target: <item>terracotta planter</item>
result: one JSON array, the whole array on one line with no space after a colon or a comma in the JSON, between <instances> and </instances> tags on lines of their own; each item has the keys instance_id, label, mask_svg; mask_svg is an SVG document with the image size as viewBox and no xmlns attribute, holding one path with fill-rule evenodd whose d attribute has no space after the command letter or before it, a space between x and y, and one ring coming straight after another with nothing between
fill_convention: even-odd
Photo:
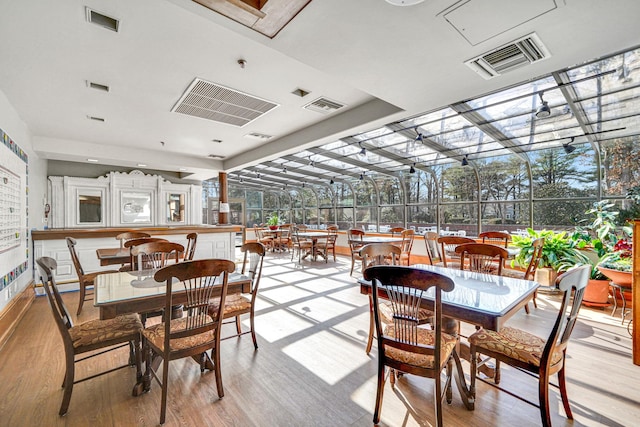
<instances>
[{"instance_id":1,"label":"terracotta planter","mask_svg":"<svg viewBox=\"0 0 640 427\"><path fill-rule=\"evenodd\" d=\"M603 307L609 305L608 299L609 297L609 280L604 279L600 280L596 280L590 279L585 289L583 300L583 304L587 306Z\"/></svg>"},{"instance_id":2,"label":"terracotta planter","mask_svg":"<svg viewBox=\"0 0 640 427\"><path fill-rule=\"evenodd\" d=\"M606 268L598 266L598 270L612 281L617 284L626 287L631 287L632 281L632 272L627 272L616 270Z\"/></svg>"}]
</instances>

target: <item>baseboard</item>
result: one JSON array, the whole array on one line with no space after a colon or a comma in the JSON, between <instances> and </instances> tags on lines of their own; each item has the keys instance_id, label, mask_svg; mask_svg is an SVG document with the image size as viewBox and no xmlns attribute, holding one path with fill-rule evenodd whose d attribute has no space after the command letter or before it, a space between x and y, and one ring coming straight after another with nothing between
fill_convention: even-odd
<instances>
[{"instance_id":1,"label":"baseboard","mask_svg":"<svg viewBox=\"0 0 640 427\"><path fill-rule=\"evenodd\" d=\"M4 308L0 314L0 350L2 348L26 313L35 299L34 287L32 282L19 294L9 302L9 304Z\"/></svg>"}]
</instances>

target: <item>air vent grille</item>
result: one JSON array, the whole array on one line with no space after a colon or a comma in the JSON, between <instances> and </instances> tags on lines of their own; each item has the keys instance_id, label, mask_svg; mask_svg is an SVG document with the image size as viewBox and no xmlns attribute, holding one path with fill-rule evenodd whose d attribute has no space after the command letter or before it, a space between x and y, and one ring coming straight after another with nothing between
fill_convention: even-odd
<instances>
[{"instance_id":1,"label":"air vent grille","mask_svg":"<svg viewBox=\"0 0 640 427\"><path fill-rule=\"evenodd\" d=\"M345 106L345 104L323 97L321 97L310 103L305 105L303 108L325 114L331 113Z\"/></svg>"},{"instance_id":2,"label":"air vent grille","mask_svg":"<svg viewBox=\"0 0 640 427\"><path fill-rule=\"evenodd\" d=\"M466 62L464 63L483 77L483 78L488 79L498 76L520 67L549 58L551 56L548 50L543 44L537 35L534 33L529 35Z\"/></svg>"},{"instance_id":3,"label":"air vent grille","mask_svg":"<svg viewBox=\"0 0 640 427\"><path fill-rule=\"evenodd\" d=\"M171 111L231 125L241 127L253 121L279 105L214 83L196 78L178 101Z\"/></svg>"},{"instance_id":4,"label":"air vent grille","mask_svg":"<svg viewBox=\"0 0 640 427\"><path fill-rule=\"evenodd\" d=\"M86 17L88 22L95 24L115 32L118 32L119 28L119 20L100 13L87 7L86 10Z\"/></svg>"}]
</instances>

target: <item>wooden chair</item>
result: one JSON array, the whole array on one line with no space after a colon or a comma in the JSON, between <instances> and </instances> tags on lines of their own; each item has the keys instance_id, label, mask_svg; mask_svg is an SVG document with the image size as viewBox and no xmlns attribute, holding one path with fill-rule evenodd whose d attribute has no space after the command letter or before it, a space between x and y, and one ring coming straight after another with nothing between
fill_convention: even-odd
<instances>
[{"instance_id":1,"label":"wooden chair","mask_svg":"<svg viewBox=\"0 0 640 427\"><path fill-rule=\"evenodd\" d=\"M456 337L442 332L442 292L448 292L454 289L454 282L449 278L437 273L410 268L393 266L376 266L364 270L364 279L372 281L372 292L374 315L378 344L378 370L377 393L373 421L376 425L380 420L385 380L386 366L390 368L390 384L394 388L396 371L435 379L435 426L443 426L442 401L445 396L448 404L452 402L451 377L454 358L457 358L455 347L458 341ZM434 288L434 329L418 328L422 299L430 288ZM380 312L379 293L385 294L391 303L393 322L383 328L382 316ZM446 373L444 381L442 379L442 370Z\"/></svg>"},{"instance_id":2,"label":"wooden chair","mask_svg":"<svg viewBox=\"0 0 640 427\"><path fill-rule=\"evenodd\" d=\"M508 257L508 253L506 249L492 244L474 243L459 244L455 249L456 253L460 254L461 258L460 267L461 270L467 269L471 271L482 273L501 275L504 262Z\"/></svg>"},{"instance_id":3,"label":"wooden chair","mask_svg":"<svg viewBox=\"0 0 640 427\"><path fill-rule=\"evenodd\" d=\"M502 275L509 277L518 278L531 281L535 280L535 274L540 263L543 253L544 237L533 240L532 245L533 249L531 254L531 258L527 267L526 271L522 272L517 270L507 269L503 269ZM537 290L533 295L532 299L534 307L537 308L537 304L536 300L537 294ZM530 314L528 303L525 307L526 314Z\"/></svg>"},{"instance_id":4,"label":"wooden chair","mask_svg":"<svg viewBox=\"0 0 640 427\"><path fill-rule=\"evenodd\" d=\"M227 295L225 302L223 319L235 318L236 329L237 334L221 338L225 339L249 333L251 334L255 349L258 349L255 331L254 318L255 303L262 271L263 262L266 251L265 246L258 242L250 242L243 245L240 250L244 253L243 265L241 274L246 275L251 279L251 295L250 299L239 293ZM250 313L250 330L242 333L241 320L240 315ZM215 316L218 311L220 302L220 298L215 298L210 301L209 310L210 315Z\"/></svg>"},{"instance_id":5,"label":"wooden chair","mask_svg":"<svg viewBox=\"0 0 640 427\"><path fill-rule=\"evenodd\" d=\"M136 246L145 243L166 241L168 240L161 238L155 238L149 237L147 238L137 238L128 240L124 242L124 248L129 248L130 256L130 260L128 264L125 264L120 267L119 271L132 271L133 267L131 266L135 265L135 261L131 253L131 249Z\"/></svg>"},{"instance_id":6,"label":"wooden chair","mask_svg":"<svg viewBox=\"0 0 640 427\"><path fill-rule=\"evenodd\" d=\"M95 279L98 275L103 274L117 272L116 270L105 270L88 273L85 272L80 262L76 247L77 242L74 238L66 237L66 241L78 279L79 285L79 302L77 312L77 317L81 313L84 302L93 299L94 291L87 292L87 288L89 287L93 288L95 283Z\"/></svg>"},{"instance_id":7,"label":"wooden chair","mask_svg":"<svg viewBox=\"0 0 640 427\"><path fill-rule=\"evenodd\" d=\"M400 235L403 231L405 231L404 227L394 227L389 230L390 234L391 232L392 237L395 237L396 234Z\"/></svg>"},{"instance_id":8,"label":"wooden chair","mask_svg":"<svg viewBox=\"0 0 640 427\"><path fill-rule=\"evenodd\" d=\"M520 399L539 408L543 427L551 426L549 399L549 377L557 372L562 402L568 419L573 419L566 390L565 373L565 364L567 344L576 321L585 289L590 275L590 265L576 267L563 274L558 287L564 293L555 323L546 340L522 330L505 326L500 332L481 329L469 337L471 357L471 378L470 391L475 397L477 369L487 360L477 361L478 355L484 355L536 375L538 379L539 404ZM499 384L500 378L496 375L494 383Z\"/></svg>"},{"instance_id":9,"label":"wooden chair","mask_svg":"<svg viewBox=\"0 0 640 427\"><path fill-rule=\"evenodd\" d=\"M146 359L146 369L144 379L145 391L150 388L151 375L161 384L162 390L160 418L160 424L165 423L168 386L169 362L176 359L194 356L201 356L201 370L206 360L214 366L218 397L222 398L224 394L220 366L220 332L229 274L235 270L235 265L231 260L213 259L202 259L174 264L163 268L155 273L154 279L159 282L166 281L166 295L163 322L143 329L143 342ZM173 291L176 287L186 291L185 317L172 320L170 315L173 304ZM162 381L151 366L153 353L163 358ZM220 305L218 311L211 317L207 308L215 292L220 296ZM206 351L211 349L213 362L209 357Z\"/></svg>"},{"instance_id":10,"label":"wooden chair","mask_svg":"<svg viewBox=\"0 0 640 427\"><path fill-rule=\"evenodd\" d=\"M291 236L292 228L291 224L284 224L279 227L280 232L277 236L273 243L278 249L283 250L289 251L292 245Z\"/></svg>"},{"instance_id":11,"label":"wooden chair","mask_svg":"<svg viewBox=\"0 0 640 427\"><path fill-rule=\"evenodd\" d=\"M255 231L257 241L262 244L268 249L273 249L274 245L274 237L270 235L266 235L265 233L265 229L263 228L256 228Z\"/></svg>"},{"instance_id":12,"label":"wooden chair","mask_svg":"<svg viewBox=\"0 0 640 427\"><path fill-rule=\"evenodd\" d=\"M379 265L400 265L401 247L388 243L372 243L366 245L360 249L360 255L363 260L363 265L367 268ZM393 315L389 301L383 301L379 307L382 321L385 325L393 323ZM366 354L369 354L372 346L374 334L374 327L373 302L371 297L369 298L370 308L370 323L368 339L366 349ZM419 316L419 324L426 324L431 322L432 312L424 309L420 309Z\"/></svg>"},{"instance_id":13,"label":"wooden chair","mask_svg":"<svg viewBox=\"0 0 640 427\"><path fill-rule=\"evenodd\" d=\"M132 264L132 270L149 270L158 269L166 266L171 260L178 264L181 255L184 251L184 246L177 243L164 241L139 244L131 248Z\"/></svg>"},{"instance_id":14,"label":"wooden chair","mask_svg":"<svg viewBox=\"0 0 640 427\"><path fill-rule=\"evenodd\" d=\"M442 263L444 267L453 268L460 268L460 257L458 253L456 253L455 248L459 245L467 243L476 243L474 239L458 236L444 236L438 237L437 241L440 246L440 253L442 257Z\"/></svg>"},{"instance_id":15,"label":"wooden chair","mask_svg":"<svg viewBox=\"0 0 640 427\"><path fill-rule=\"evenodd\" d=\"M316 245L319 251L324 254L325 262L328 262L329 253L332 252L334 263L336 260L336 255L335 251L338 234L338 226L332 225L327 227L328 236L325 240L319 239Z\"/></svg>"},{"instance_id":16,"label":"wooden chair","mask_svg":"<svg viewBox=\"0 0 640 427\"><path fill-rule=\"evenodd\" d=\"M190 233L186 236L187 238L187 245L184 254L184 260L193 260L195 253L198 235L197 233L193 232L194 233Z\"/></svg>"},{"instance_id":17,"label":"wooden chair","mask_svg":"<svg viewBox=\"0 0 640 427\"><path fill-rule=\"evenodd\" d=\"M133 239L143 238L147 238L151 237L151 235L145 232L129 231L131 232L125 232L118 234L115 238L120 241L120 248L126 247L123 244L127 241Z\"/></svg>"},{"instance_id":18,"label":"wooden chair","mask_svg":"<svg viewBox=\"0 0 640 427\"><path fill-rule=\"evenodd\" d=\"M415 231L411 229L406 229L401 232L402 239L401 248L400 264L408 266L410 265L410 256L415 235Z\"/></svg>"},{"instance_id":19,"label":"wooden chair","mask_svg":"<svg viewBox=\"0 0 640 427\"><path fill-rule=\"evenodd\" d=\"M497 231L486 231L488 232L483 232L478 235L479 238L482 238L482 243L491 244L507 248L509 243L511 242L511 236L509 233Z\"/></svg>"},{"instance_id":20,"label":"wooden chair","mask_svg":"<svg viewBox=\"0 0 640 427\"><path fill-rule=\"evenodd\" d=\"M298 227L293 227L291 238L292 240L292 244L291 261L293 261L294 256L297 250L298 256L298 263L300 264L302 260L302 256L303 250L306 254L313 249L313 242L307 239L299 238L299 231Z\"/></svg>"},{"instance_id":21,"label":"wooden chair","mask_svg":"<svg viewBox=\"0 0 640 427\"><path fill-rule=\"evenodd\" d=\"M427 255L429 260L429 265L443 265L442 257L440 254L439 245L437 240L438 238L438 233L430 231L426 231L424 237Z\"/></svg>"},{"instance_id":22,"label":"wooden chair","mask_svg":"<svg viewBox=\"0 0 640 427\"><path fill-rule=\"evenodd\" d=\"M363 237L365 232L359 229L349 229L347 232L347 236L349 244L350 249L351 261L351 268L350 275L352 275L356 261L362 261L362 257L360 255L360 250L365 244L363 241Z\"/></svg>"},{"instance_id":23,"label":"wooden chair","mask_svg":"<svg viewBox=\"0 0 640 427\"><path fill-rule=\"evenodd\" d=\"M139 316L135 314L122 315L108 320L92 320L79 325L74 325L70 315L59 293L52 271L57 268L57 262L51 257L40 257L36 261L39 272L53 315L55 323L61 335L64 347L65 359L65 374L63 382L64 393L59 413L60 417L67 413L74 385L81 382L130 366L130 363L120 366L77 380L75 374L75 363L97 356L109 351L132 345L134 355L128 360L135 361L137 380L142 378L141 364L142 360L141 349L141 334L142 326ZM90 355L76 359L75 357L89 352L95 352ZM98 353L94 350L103 350Z\"/></svg>"}]
</instances>

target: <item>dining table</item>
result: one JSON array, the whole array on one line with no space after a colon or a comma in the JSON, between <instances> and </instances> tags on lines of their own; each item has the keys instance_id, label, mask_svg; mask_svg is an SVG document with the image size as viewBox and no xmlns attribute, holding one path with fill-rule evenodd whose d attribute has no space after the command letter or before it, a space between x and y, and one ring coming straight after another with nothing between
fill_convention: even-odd
<instances>
[{"instance_id":1,"label":"dining table","mask_svg":"<svg viewBox=\"0 0 640 427\"><path fill-rule=\"evenodd\" d=\"M319 255L326 259L327 255L317 250L317 244L318 240L325 239L329 237L328 231L306 231L304 232L298 232L297 235L299 239L303 239L310 240L312 243L311 251L305 254L301 259L306 259L311 254L313 261L317 261L317 256Z\"/></svg>"},{"instance_id":2,"label":"dining table","mask_svg":"<svg viewBox=\"0 0 640 427\"><path fill-rule=\"evenodd\" d=\"M96 254L101 266L126 264L130 262L130 248L101 248L96 250Z\"/></svg>"},{"instance_id":3,"label":"dining table","mask_svg":"<svg viewBox=\"0 0 640 427\"><path fill-rule=\"evenodd\" d=\"M154 279L154 275L157 270L140 270L136 271L116 272L97 275L95 285L94 306L98 307L100 319L110 319L122 314L135 313L142 313L160 310L165 307L166 299L166 282L158 282ZM248 276L236 272L229 274L227 293L251 293L251 280ZM177 304L185 304L187 296L183 286L173 286L172 303ZM137 396L147 391L150 384L149 379L138 378L133 390L133 395ZM213 371L212 363L208 358L204 367ZM219 289L214 289L211 297L219 297ZM156 369L159 362L159 358L155 358L152 362ZM196 362L200 363L199 359L195 358Z\"/></svg>"},{"instance_id":4,"label":"dining table","mask_svg":"<svg viewBox=\"0 0 640 427\"><path fill-rule=\"evenodd\" d=\"M420 269L435 272L451 278L455 285L452 292L442 292L442 313L446 332L457 336L459 332L459 322L463 321L488 329L498 331L502 328L507 320L524 307L533 296L539 284L533 281L435 266L424 264L416 264L406 268ZM468 389L460 361L460 357L468 360L470 356L468 348L464 343L460 343L456 357L456 383L464 404L471 411L474 407L474 398ZM359 279L360 293L369 296L370 309L372 315L373 305L371 294L372 287L369 281ZM432 288L422 300L421 307L428 310L433 310L433 296L436 291ZM385 298L384 290L380 290L379 297ZM370 327L373 327L373 316L370 315Z\"/></svg>"}]
</instances>

